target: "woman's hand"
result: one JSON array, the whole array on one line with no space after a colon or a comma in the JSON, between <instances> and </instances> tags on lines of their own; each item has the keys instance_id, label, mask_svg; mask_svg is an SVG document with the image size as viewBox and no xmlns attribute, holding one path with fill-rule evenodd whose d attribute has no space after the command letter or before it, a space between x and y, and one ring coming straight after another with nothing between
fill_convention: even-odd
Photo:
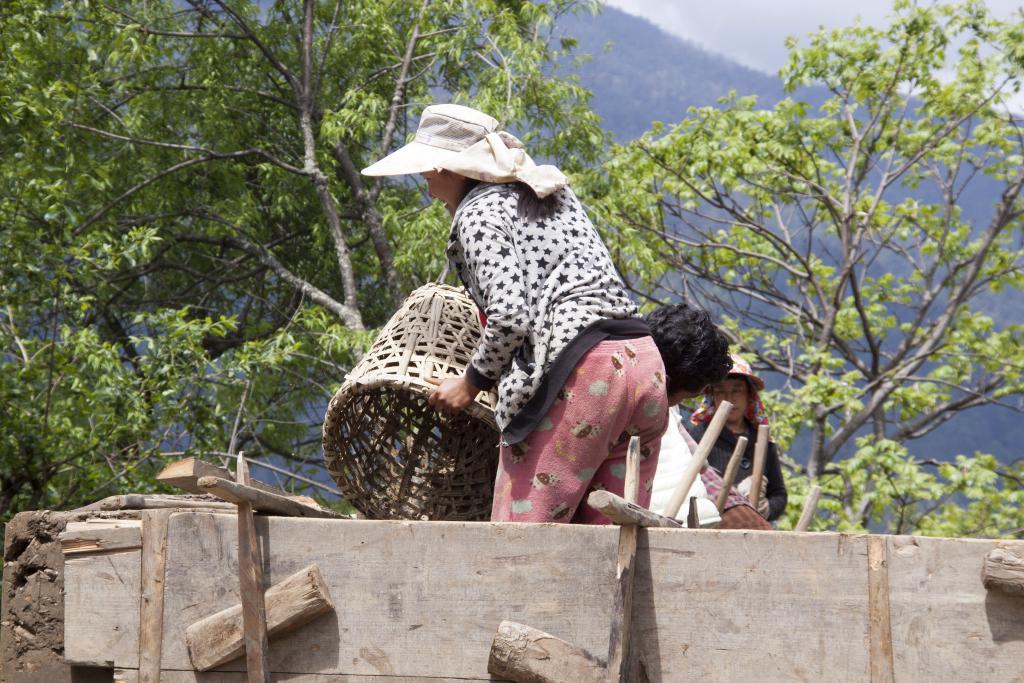
<instances>
[{"instance_id":1,"label":"woman's hand","mask_svg":"<svg viewBox=\"0 0 1024 683\"><path fill-rule=\"evenodd\" d=\"M449 378L442 380L427 377L426 381L438 387L428 396L428 404L437 410L452 415L459 413L472 403L479 391L476 387L471 384L466 377L462 376L457 378Z\"/></svg>"}]
</instances>

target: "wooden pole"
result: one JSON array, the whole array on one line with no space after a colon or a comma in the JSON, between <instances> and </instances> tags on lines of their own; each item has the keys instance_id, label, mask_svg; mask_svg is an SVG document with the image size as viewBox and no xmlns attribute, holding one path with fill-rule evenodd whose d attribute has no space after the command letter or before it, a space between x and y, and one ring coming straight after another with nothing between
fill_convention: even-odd
<instances>
[{"instance_id":1,"label":"wooden pole","mask_svg":"<svg viewBox=\"0 0 1024 683\"><path fill-rule=\"evenodd\" d=\"M704 465L709 454L724 426L733 405L727 401L723 401L717 409L684 474L672 495L664 513L666 517L676 518L683 503L689 495L689 491Z\"/></svg>"},{"instance_id":2,"label":"wooden pole","mask_svg":"<svg viewBox=\"0 0 1024 683\"><path fill-rule=\"evenodd\" d=\"M821 492L821 488L817 485L813 485L809 492L803 509L797 525L795 531L807 531L814 516L819 500Z\"/></svg>"},{"instance_id":3,"label":"wooden pole","mask_svg":"<svg viewBox=\"0 0 1024 683\"><path fill-rule=\"evenodd\" d=\"M612 616L607 664L608 682L613 683L627 681L630 664L630 634L636 549L639 528L636 524L620 526L616 568L617 588ZM638 437L632 436L627 451L624 496L627 503L637 504L639 490L640 442Z\"/></svg>"},{"instance_id":4,"label":"wooden pole","mask_svg":"<svg viewBox=\"0 0 1024 683\"><path fill-rule=\"evenodd\" d=\"M238 505L238 549L239 571L247 677L248 683L270 683L270 673L267 659L268 641L261 557L256 536L252 503L241 501ZM245 487L250 483L248 469L243 453L239 451L236 468L237 482Z\"/></svg>"},{"instance_id":5,"label":"wooden pole","mask_svg":"<svg viewBox=\"0 0 1024 683\"><path fill-rule=\"evenodd\" d=\"M757 435L757 439L755 445L755 450L751 484L749 499L755 510L757 510L761 494L763 473L764 471L765 461L770 434L768 425L759 425Z\"/></svg>"},{"instance_id":6,"label":"wooden pole","mask_svg":"<svg viewBox=\"0 0 1024 683\"><path fill-rule=\"evenodd\" d=\"M744 453L745 453L748 442L746 437L742 436L738 438L736 446L727 465L722 482L722 488L719 493L716 500L716 506L719 513L723 511L731 488Z\"/></svg>"},{"instance_id":7,"label":"wooden pole","mask_svg":"<svg viewBox=\"0 0 1024 683\"><path fill-rule=\"evenodd\" d=\"M338 513L285 496L259 489L249 484L243 484L216 477L204 476L197 479L197 487L204 492L212 494L224 500L237 504L248 504L251 508L264 512L287 516L325 518L341 518Z\"/></svg>"}]
</instances>

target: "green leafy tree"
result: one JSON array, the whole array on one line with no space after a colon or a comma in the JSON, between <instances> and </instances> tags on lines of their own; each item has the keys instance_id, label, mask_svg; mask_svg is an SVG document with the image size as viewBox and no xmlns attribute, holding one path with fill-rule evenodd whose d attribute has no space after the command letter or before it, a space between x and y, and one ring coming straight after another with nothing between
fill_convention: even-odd
<instances>
[{"instance_id":1,"label":"green leafy tree","mask_svg":"<svg viewBox=\"0 0 1024 683\"><path fill-rule=\"evenodd\" d=\"M252 388L242 415L239 445L251 455L290 457L297 472L320 463L319 426L328 400L354 359L408 291L441 272L448 219L412 182L363 179L358 169L407 141L422 107L441 96L490 111L542 156L555 150L568 171L585 167L602 147L602 133L575 79L560 75L555 63L573 42L552 37L553 19L587 3L435 0L259 2L244 0L154 0L108 3L13 0L0 7L0 47L6 59L0 74L0 301L0 519L19 509L73 505L119 491L152 487L152 472L169 453L225 451L245 386Z\"/></svg>"},{"instance_id":2,"label":"green leafy tree","mask_svg":"<svg viewBox=\"0 0 1024 683\"><path fill-rule=\"evenodd\" d=\"M915 440L976 407L998 405L1020 410L1024 349L1018 313L1022 276L1024 130L1019 112L1010 106L1024 72L1024 23L996 21L980 2L924 7L900 1L888 27L856 26L814 34L806 47L794 47L781 75L791 96L770 110L758 109L754 98L732 96L715 107L692 109L685 120L617 149L603 176L592 179L604 198L595 206L622 253L634 254L633 287L653 299L670 294L695 300L721 312L740 349L755 354L759 367L784 375L787 384L767 396L774 414L774 433L785 445L801 432L809 438L809 451L796 469L827 489L820 524L834 528L876 528L933 533L1021 533L1020 467L1001 469L990 455L970 455L952 464L933 464L915 449ZM816 110L796 97L805 86L828 94ZM807 482L792 478L796 492L793 523Z\"/></svg>"}]
</instances>

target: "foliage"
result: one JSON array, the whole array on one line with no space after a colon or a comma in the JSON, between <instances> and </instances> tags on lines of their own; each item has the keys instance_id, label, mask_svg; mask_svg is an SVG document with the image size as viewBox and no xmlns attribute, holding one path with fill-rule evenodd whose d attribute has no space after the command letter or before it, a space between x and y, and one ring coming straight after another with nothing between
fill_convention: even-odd
<instances>
[{"instance_id":1,"label":"foliage","mask_svg":"<svg viewBox=\"0 0 1024 683\"><path fill-rule=\"evenodd\" d=\"M566 0L543 3L497 0L255 2L246 0L154 0L114 3L13 0L0 7L0 47L6 59L0 75L0 254L0 435L0 520L18 509L75 505L123 490L148 490L165 454L226 451L244 385L251 385L238 442L250 455L291 459L290 469L319 461L319 427L326 404L345 372L407 291L440 273L448 220L412 182L368 181L357 170L406 141L423 106L442 93L492 112L542 155L556 149L568 171L591 163L603 136L579 85L550 66L573 42L552 40L554 18L588 5Z\"/></svg>"},{"instance_id":2,"label":"foliage","mask_svg":"<svg viewBox=\"0 0 1024 683\"><path fill-rule=\"evenodd\" d=\"M1006 479L1003 492L991 484L995 469L988 455L969 456L934 473L924 470L913 441L968 410L987 405L1019 406L1024 365L1023 326L1016 322L997 323L987 312L995 299L1012 306L1024 283L1022 268L1024 132L1020 115L1006 104L1020 88L1024 59L1024 27L991 18L982 3L922 7L900 1L889 26L821 30L806 47L795 47L781 75L789 93L805 86L824 86L832 94L817 111L792 96L769 109L758 109L754 98L731 96L715 107L694 108L682 122L616 149L603 177L594 179L598 214L621 252L633 251L642 267L634 269L634 288L657 299L668 291L719 310L740 348L755 355L760 368L784 375L787 384L768 396L777 438L788 445L799 435L809 444L803 470L832 494L827 524L841 528L887 528L928 532L1020 533L1020 514L986 517L996 500L1019 498L1019 483ZM968 201L985 205L983 221L964 213Z\"/></svg>"}]
</instances>

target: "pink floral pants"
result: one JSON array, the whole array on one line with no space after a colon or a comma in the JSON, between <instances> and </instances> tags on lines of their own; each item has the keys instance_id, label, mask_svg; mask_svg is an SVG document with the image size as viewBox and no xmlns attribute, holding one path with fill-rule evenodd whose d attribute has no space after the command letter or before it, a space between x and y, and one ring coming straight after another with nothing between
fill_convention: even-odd
<instances>
[{"instance_id":1,"label":"pink floral pants","mask_svg":"<svg viewBox=\"0 0 1024 683\"><path fill-rule=\"evenodd\" d=\"M667 399L663 364L659 351L650 337L629 340L601 342L587 353L565 383L558 399L536 429L523 442L500 448L500 461L491 516L492 521L539 522L609 523L604 516L587 506L585 500L591 490L605 489L622 496L624 487L626 449L631 436L639 435L641 444L640 484L639 503L646 507L650 500L652 483L657 465L661 437L667 425Z\"/></svg>"}]
</instances>

